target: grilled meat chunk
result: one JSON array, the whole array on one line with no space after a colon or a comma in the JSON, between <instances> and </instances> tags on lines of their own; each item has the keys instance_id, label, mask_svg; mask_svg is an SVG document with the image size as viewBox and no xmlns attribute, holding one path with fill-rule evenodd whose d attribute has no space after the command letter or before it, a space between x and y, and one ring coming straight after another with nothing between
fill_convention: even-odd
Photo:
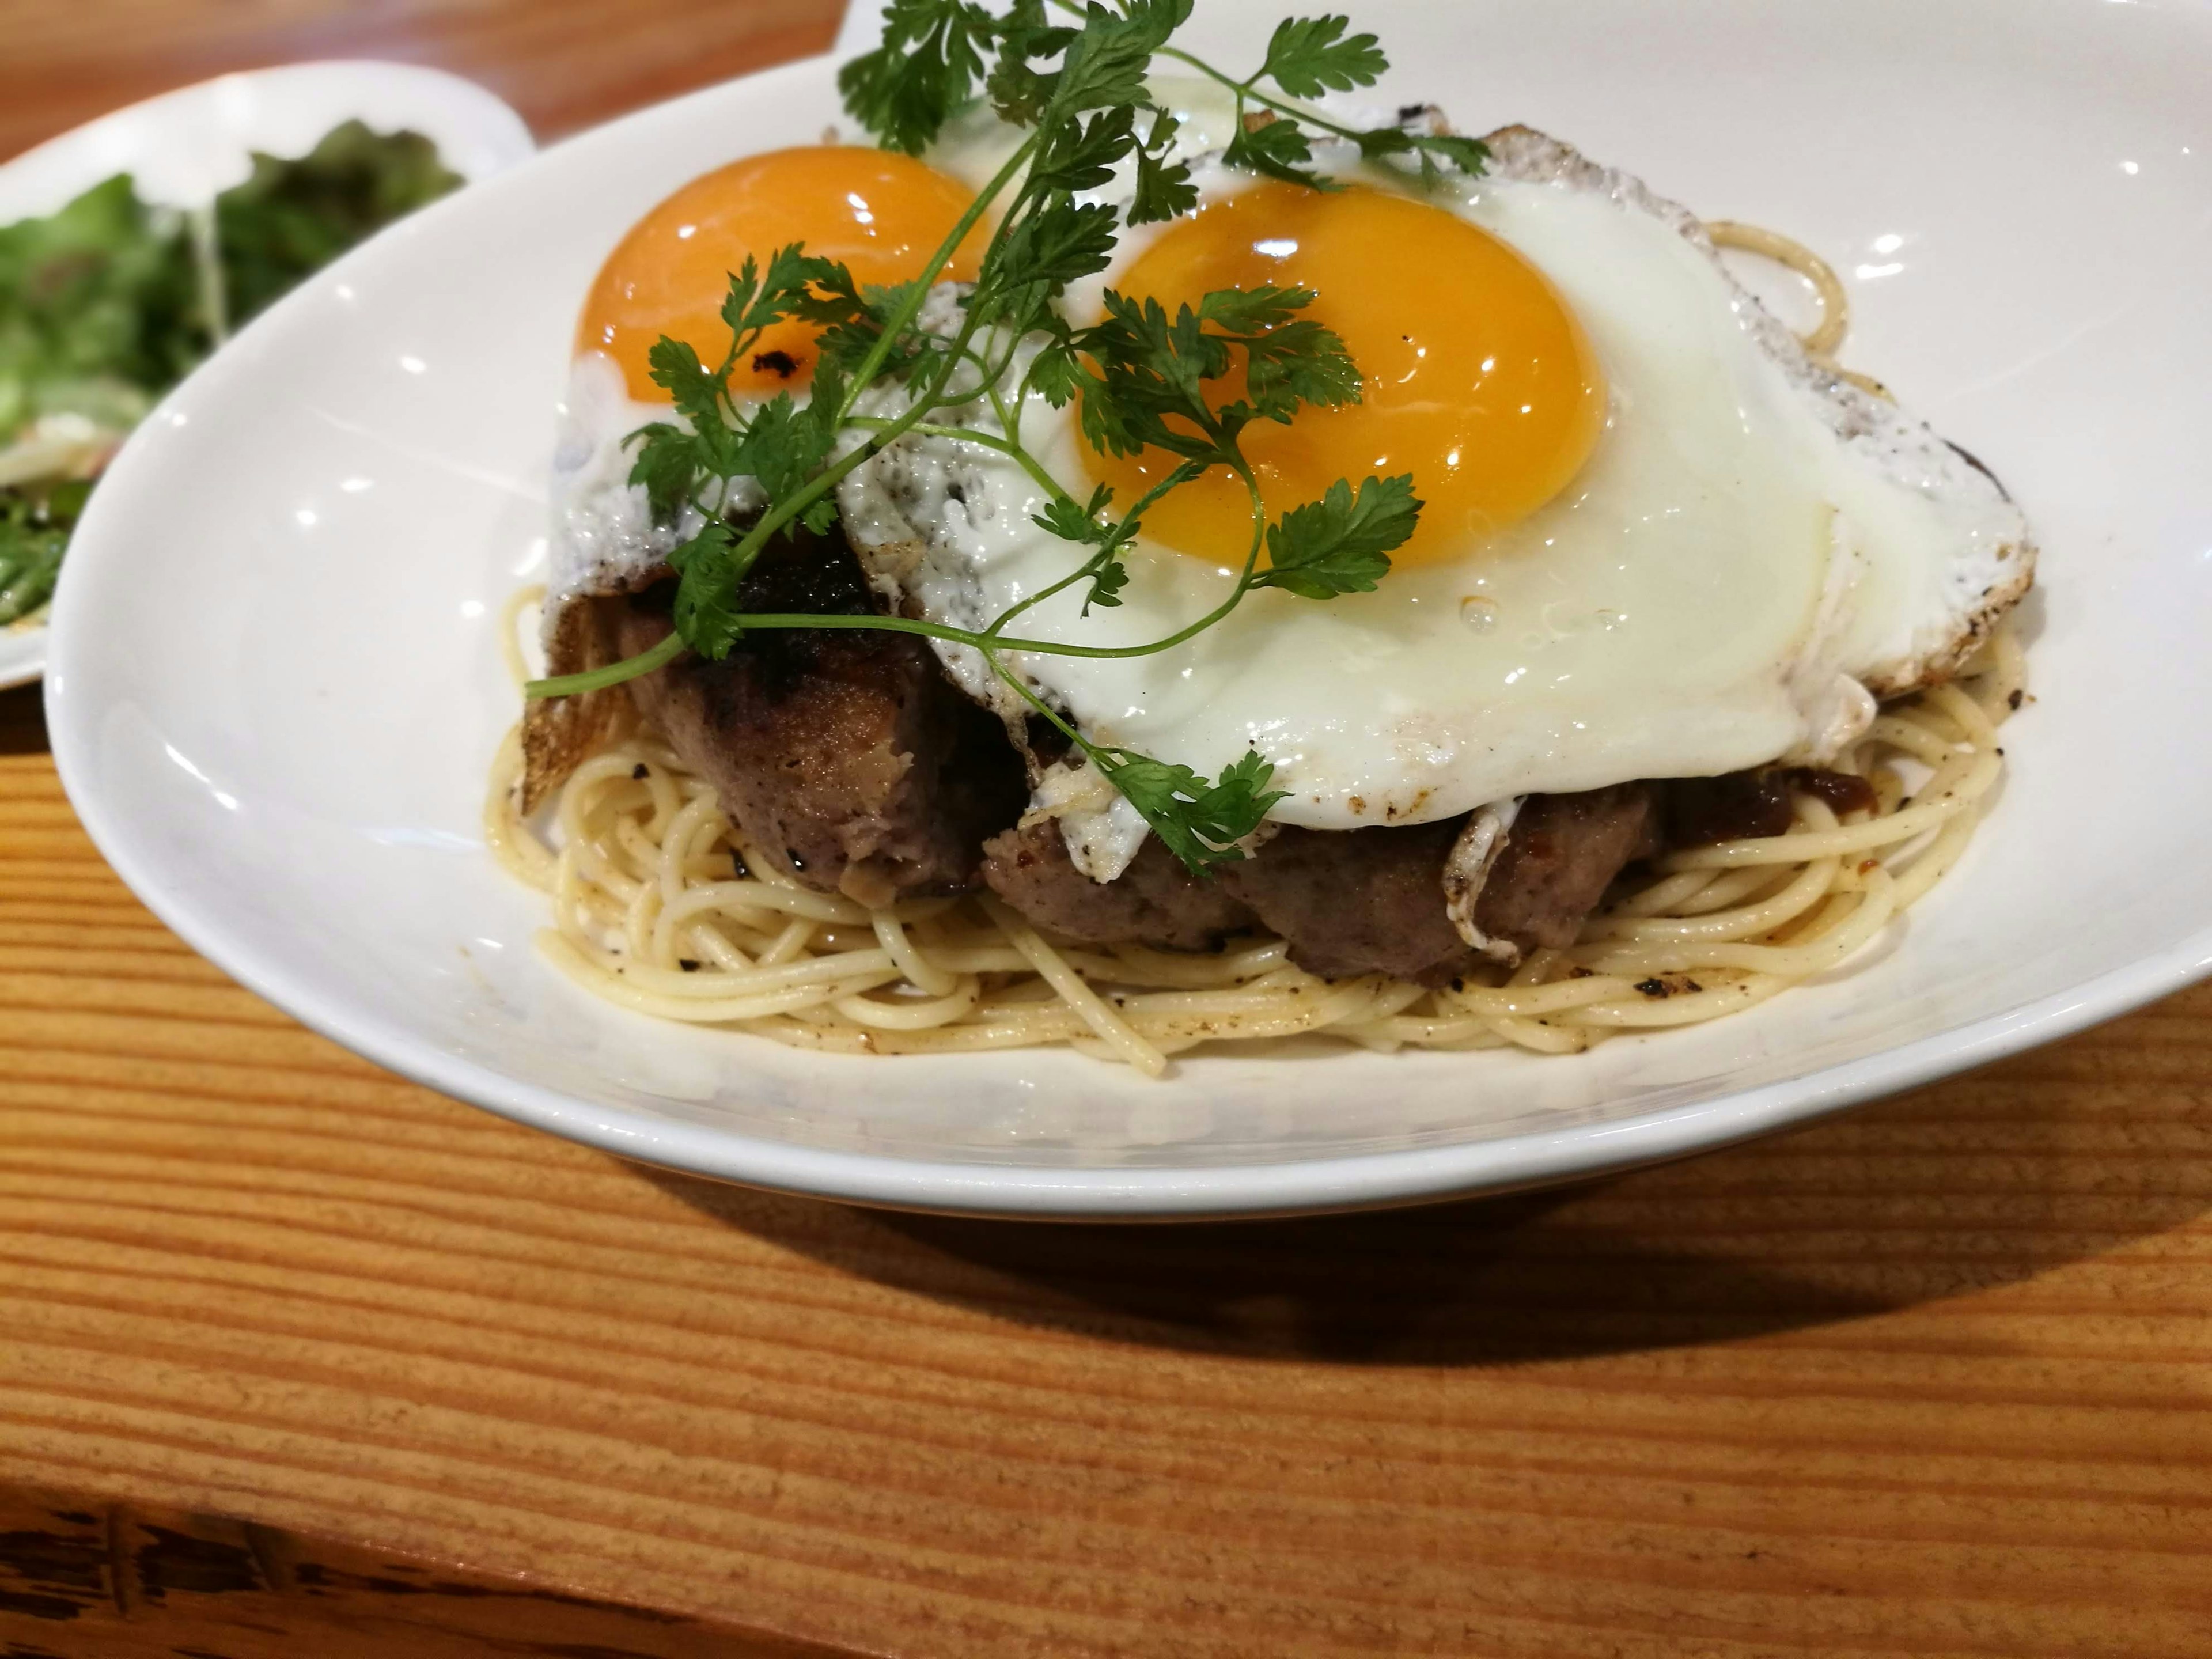
<instances>
[{"instance_id":1,"label":"grilled meat chunk","mask_svg":"<svg viewBox=\"0 0 2212 1659\"><path fill-rule=\"evenodd\" d=\"M640 710L659 725L681 757L715 787L721 804L757 847L784 854L799 881L875 905L906 894L957 893L974 886L984 839L1018 817L1028 793L1022 765L999 722L949 684L927 644L912 637L874 631L807 630L750 634L720 663L690 654L631 685ZM754 611L866 614L876 607L855 560L840 538L805 537L774 542L747 578L740 602ZM624 655L647 649L670 632L672 583L599 603L618 606L618 646Z\"/></svg>"},{"instance_id":2,"label":"grilled meat chunk","mask_svg":"<svg viewBox=\"0 0 2212 1659\"><path fill-rule=\"evenodd\" d=\"M1031 922L1060 937L1090 945L1139 944L1170 950L1197 951L1212 948L1227 934L1255 926L1254 914L1220 883L1193 876L1157 837L1149 837L1127 871L1112 883L1097 883L1074 867L1057 823L1041 821L1006 831L986 844L982 877L991 889Z\"/></svg>"},{"instance_id":3,"label":"grilled meat chunk","mask_svg":"<svg viewBox=\"0 0 2212 1659\"><path fill-rule=\"evenodd\" d=\"M1426 824L1337 832L1284 827L1247 860L1218 867L1211 881L1188 874L1158 841L1149 841L1128 872L1112 884L1095 883L1073 867L1056 826L1044 822L1008 832L989 843L983 875L994 890L1042 928L1088 944L1139 943L1167 949L1206 949L1237 928L1260 924L1288 939L1293 962L1330 979L1375 973L1438 985L1467 970L1477 959L1444 914L1442 869L1465 820ZM1475 911L1482 932L1525 948L1568 944L1624 865L1657 850L1657 817L1651 787L1634 783L1581 794L1529 799L1485 884Z\"/></svg>"},{"instance_id":4,"label":"grilled meat chunk","mask_svg":"<svg viewBox=\"0 0 2212 1659\"><path fill-rule=\"evenodd\" d=\"M1577 793L1530 796L1525 800L1475 904L1476 926L1488 937L1510 940L1522 950L1570 945L1611 883L1629 862L1655 855L1662 846L1656 793L1650 784L1638 782Z\"/></svg>"},{"instance_id":5,"label":"grilled meat chunk","mask_svg":"<svg viewBox=\"0 0 2212 1659\"><path fill-rule=\"evenodd\" d=\"M1446 981L1465 967L1473 955L1446 916L1440 874L1462 822L1453 819L1425 824L1331 832L1285 826L1260 848L1255 857L1219 867L1215 878L1289 942L1291 961L1314 973L1331 979L1376 973L1433 984Z\"/></svg>"}]
</instances>

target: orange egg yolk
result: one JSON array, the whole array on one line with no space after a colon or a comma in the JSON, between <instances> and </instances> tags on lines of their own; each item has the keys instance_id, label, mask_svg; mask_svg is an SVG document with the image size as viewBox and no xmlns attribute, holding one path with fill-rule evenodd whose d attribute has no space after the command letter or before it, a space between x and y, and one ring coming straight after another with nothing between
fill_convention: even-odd
<instances>
[{"instance_id":1,"label":"orange egg yolk","mask_svg":"<svg viewBox=\"0 0 2212 1659\"><path fill-rule=\"evenodd\" d=\"M1363 379L1360 404L1298 410L1291 426L1256 421L1241 435L1270 518L1321 496L1334 481L1410 472L1425 506L1415 536L1391 556L1401 564L1450 558L1538 508L1564 489L1588 459L1606 419L1602 372L1581 325L1545 276L1508 245L1449 210L1362 185L1326 194L1267 180L1166 227L1114 285L1131 297L1157 299L1170 315L1210 290L1270 285L1312 290L1317 297L1303 313L1340 336ZM1224 564L1242 564L1252 533L1249 498L1242 482L1218 467L1170 493L1143 517L1148 539ZM1094 476L1128 504L1176 465L1177 457L1153 448L1133 457L1088 456ZM1242 367L1210 386L1215 407L1244 395Z\"/></svg>"},{"instance_id":2,"label":"orange egg yolk","mask_svg":"<svg viewBox=\"0 0 2212 1659\"><path fill-rule=\"evenodd\" d=\"M750 156L695 179L658 205L627 233L596 277L578 325L576 351L605 351L620 366L633 398L665 404L670 397L649 378L648 351L663 335L690 343L711 368L730 349L730 331L719 314L731 280L749 254L764 269L775 249L796 241L810 253L843 262L861 286L899 283L919 275L974 200L967 186L908 156L867 149L824 145ZM731 375L733 394L763 395L805 385L812 376L817 330L794 319L769 327ZM960 247L945 273L954 280L972 279L988 232L980 226Z\"/></svg>"}]
</instances>

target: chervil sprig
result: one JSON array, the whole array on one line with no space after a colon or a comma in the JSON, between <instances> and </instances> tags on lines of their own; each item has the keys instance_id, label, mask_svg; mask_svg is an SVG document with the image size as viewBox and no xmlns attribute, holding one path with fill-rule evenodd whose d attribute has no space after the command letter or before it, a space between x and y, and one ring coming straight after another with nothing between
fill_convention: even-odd
<instances>
[{"instance_id":1,"label":"chervil sprig","mask_svg":"<svg viewBox=\"0 0 2212 1659\"><path fill-rule=\"evenodd\" d=\"M918 155L932 143L946 121L969 99L971 87L982 69L981 52L999 39L1013 17L1001 19L968 0L894 0L884 8L882 45L844 64L837 81L848 112L877 136L884 148Z\"/></svg>"},{"instance_id":2,"label":"chervil sprig","mask_svg":"<svg viewBox=\"0 0 2212 1659\"><path fill-rule=\"evenodd\" d=\"M1327 599L1347 592L1372 591L1391 568L1388 552L1403 544L1414 529L1422 503L1413 498L1411 474L1385 479L1370 477L1355 492L1344 479L1331 484L1320 501L1297 507L1267 530L1270 566L1252 579L1255 586L1274 586L1310 599Z\"/></svg>"},{"instance_id":3,"label":"chervil sprig","mask_svg":"<svg viewBox=\"0 0 2212 1659\"><path fill-rule=\"evenodd\" d=\"M1313 166L1313 132L1353 143L1370 161L1415 159L1430 180L1446 165L1479 171L1484 153L1474 141L1340 125L1293 100L1371 85L1388 66L1376 40L1335 16L1285 21L1250 76L1237 81L1170 44L1191 0L1014 0L1000 11L969 0L890 0L881 46L847 64L839 79L848 110L888 148L918 154L980 95L1027 136L912 283L863 290L843 266L788 246L733 274L721 314L732 339L718 366L672 339L654 347L649 367L681 418L641 429L632 474L659 525L690 530L667 557L678 577L673 632L653 649L602 670L532 683L532 696L568 696L612 686L691 652L720 659L752 631L855 628L902 632L976 650L999 678L1075 745L1192 870L1233 858L1276 799L1269 763L1250 751L1216 779L1088 736L1009 664L1020 654L1120 659L1171 651L1217 624L1259 588L1316 601L1374 588L1419 520L1411 477L1345 481L1270 522L1241 438L1253 422L1290 422L1302 408L1358 402L1361 380L1340 338L1304 312L1315 296L1296 288L1214 291L1175 311L1108 290L1097 320L1079 324L1061 308L1069 288L1108 269L1121 228L1190 212L1198 199L1173 114L1152 101L1146 76L1158 57L1182 62L1233 90L1237 118L1225 161L1321 190L1335 186ZM795 530L827 531L839 481L907 434L975 444L1013 459L1045 497L1034 521L1077 554L1066 574L975 630L902 617L748 613L741 599L749 571L770 538ZM1242 568L1214 609L1170 635L1131 646L1089 646L1021 636L1012 624L1043 599L1080 586L1083 614L1121 605L1143 515L1165 495L1218 468L1239 478L1251 503L1252 531ZM1087 440L1108 453L1165 451L1177 465L1126 507L1103 485L1079 501L1021 443L1021 410L1032 397L1059 409L1076 402ZM768 327L794 318L819 331L811 396L749 405L731 393L731 375ZM995 222L956 319L921 325L921 308L955 252L988 215ZM1090 198L1126 172L1127 210Z\"/></svg>"}]
</instances>

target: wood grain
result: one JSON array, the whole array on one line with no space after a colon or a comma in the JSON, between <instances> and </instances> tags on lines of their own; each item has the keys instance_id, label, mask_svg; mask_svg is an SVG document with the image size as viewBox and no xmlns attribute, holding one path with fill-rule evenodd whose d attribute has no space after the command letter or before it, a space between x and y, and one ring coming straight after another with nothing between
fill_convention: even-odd
<instances>
[{"instance_id":1,"label":"wood grain","mask_svg":"<svg viewBox=\"0 0 2212 1659\"><path fill-rule=\"evenodd\" d=\"M59 1659L96 1653L103 1659L472 1659L491 1651L529 1659L835 1659L842 1651L641 1607L622 1606L454 1567L302 1536L229 1517L87 1502L64 1494L0 1487L0 1635L9 1636L6 1659Z\"/></svg>"},{"instance_id":2,"label":"wood grain","mask_svg":"<svg viewBox=\"0 0 2212 1659\"><path fill-rule=\"evenodd\" d=\"M871 1213L742 1191L635 1167L511 1126L397 1080L299 1029L191 954L124 891L85 841L56 784L32 697L0 694L0 1473L27 1534L88 1514L70 1570L100 1578L79 1620L42 1620L0 1593L0 1656L507 1653L546 1632L573 1655L659 1651L618 1606L541 1627L507 1615L549 1607L500 1580L680 1619L704 1652L999 1656L1560 1655L1625 1659L2014 1656L2189 1659L2212 1652L2212 997L2203 988L2059 1046L1759 1146L1568 1192L1335 1221L1133 1230L1030 1227ZM601 6L96 0L11 10L0 146L214 64L337 50L419 57L488 75L549 129L828 33L828 6ZM131 1550L100 1552L110 1516L222 1544L248 1535L368 1580L428 1575L491 1587L429 1620L357 1586L343 1633L301 1639L285 1588L234 1589L221 1639L161 1622L204 1591L130 1597Z\"/></svg>"}]
</instances>

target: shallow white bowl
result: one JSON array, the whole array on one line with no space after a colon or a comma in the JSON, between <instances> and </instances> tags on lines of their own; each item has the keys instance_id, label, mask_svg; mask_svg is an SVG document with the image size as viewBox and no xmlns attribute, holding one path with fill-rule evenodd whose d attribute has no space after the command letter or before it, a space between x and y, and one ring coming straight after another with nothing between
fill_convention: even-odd
<instances>
[{"instance_id":1,"label":"shallow white bowl","mask_svg":"<svg viewBox=\"0 0 2212 1659\"><path fill-rule=\"evenodd\" d=\"M53 138L0 165L0 226L53 212L86 189L121 172L133 174L142 199L177 209L200 207L250 175L252 152L290 157L306 154L330 129L354 118L383 131L413 130L434 140L447 166L471 183L488 178L534 153L535 145L520 115L483 87L442 71L401 64L334 60L225 75L119 109ZM0 629L0 690L37 678L45 665L48 638L46 629Z\"/></svg>"},{"instance_id":2,"label":"shallow white bowl","mask_svg":"<svg viewBox=\"0 0 2212 1659\"><path fill-rule=\"evenodd\" d=\"M1851 279L1860 319L1851 353L1990 464L2020 494L2048 550L2030 657L2039 698L2008 729L2014 769L1968 860L1894 934L1844 973L1709 1027L1611 1043L1580 1058L1342 1053L1188 1059L1164 1085L1063 1052L888 1060L817 1056L631 1016L572 989L532 953L544 904L493 867L477 830L487 759L516 709L494 647L500 604L543 558L543 477L575 307L600 258L637 214L684 179L740 153L811 138L836 113L829 60L807 61L651 110L574 141L404 225L327 271L252 326L151 420L97 494L60 588L47 700L63 778L102 851L162 919L242 981L317 1028L396 1070L515 1118L630 1156L754 1183L904 1206L1028 1214L1152 1216L1326 1209L1552 1181L1740 1139L2065 1033L2172 988L2212 967L2212 775L2200 762L2212 717L2212 511L2203 457L2211 444L2212 9L2069 0L1903 0L1655 8L1637 0L1435 5L1362 5L1399 63L1385 96L1443 100L1466 126L1526 119L1709 213L1776 225L1827 252ZM1247 57L1274 14L1243 0L1202 1L1195 33L1226 62Z\"/></svg>"}]
</instances>

